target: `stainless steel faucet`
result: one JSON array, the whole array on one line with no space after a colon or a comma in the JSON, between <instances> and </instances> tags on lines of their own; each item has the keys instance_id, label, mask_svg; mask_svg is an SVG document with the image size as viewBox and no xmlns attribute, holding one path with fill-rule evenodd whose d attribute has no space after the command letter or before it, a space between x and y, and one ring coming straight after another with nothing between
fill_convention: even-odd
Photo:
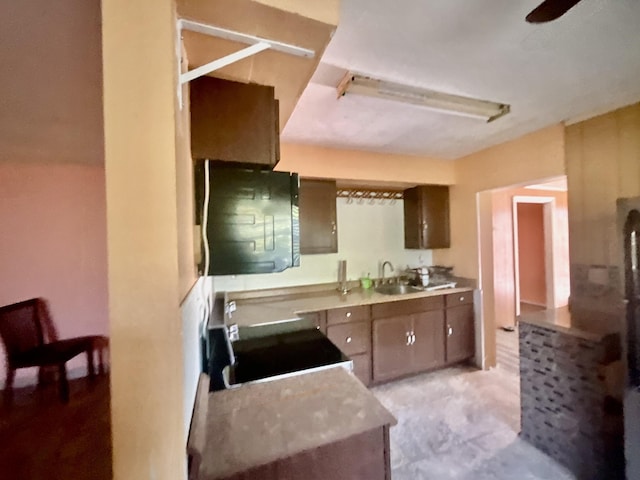
<instances>
[{"instance_id":1,"label":"stainless steel faucet","mask_svg":"<svg viewBox=\"0 0 640 480\"><path fill-rule=\"evenodd\" d=\"M382 265L382 276L381 281L384 285L385 277L385 266L387 266L387 264L390 268L390 272L394 272L394 268L390 261L384 261Z\"/></svg>"}]
</instances>

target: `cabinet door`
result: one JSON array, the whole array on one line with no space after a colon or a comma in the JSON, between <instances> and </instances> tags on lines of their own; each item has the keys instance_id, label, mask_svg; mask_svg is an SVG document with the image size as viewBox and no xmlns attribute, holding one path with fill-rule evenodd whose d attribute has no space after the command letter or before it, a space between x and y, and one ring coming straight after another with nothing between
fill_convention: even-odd
<instances>
[{"instance_id":1,"label":"cabinet door","mask_svg":"<svg viewBox=\"0 0 640 480\"><path fill-rule=\"evenodd\" d=\"M452 363L464 360L475 356L475 339L474 316L473 305L467 304L446 309L446 331L447 337L446 346L446 357L447 363Z\"/></svg>"},{"instance_id":2,"label":"cabinet door","mask_svg":"<svg viewBox=\"0 0 640 480\"><path fill-rule=\"evenodd\" d=\"M335 181L301 179L299 193L300 242L300 250L302 254L313 254L338 253L337 237L336 194L336 185Z\"/></svg>"},{"instance_id":3,"label":"cabinet door","mask_svg":"<svg viewBox=\"0 0 640 480\"><path fill-rule=\"evenodd\" d=\"M449 187L440 185L423 185L404 191L405 242L405 248L422 249L445 248L450 247L449 220Z\"/></svg>"},{"instance_id":4,"label":"cabinet door","mask_svg":"<svg viewBox=\"0 0 640 480\"><path fill-rule=\"evenodd\" d=\"M412 331L414 336L412 344L410 348L412 353L412 370L417 372L435 368L444 364L445 362L444 312L440 310L416 314L412 315L413 323Z\"/></svg>"},{"instance_id":5,"label":"cabinet door","mask_svg":"<svg viewBox=\"0 0 640 480\"><path fill-rule=\"evenodd\" d=\"M191 140L192 157L198 159L204 158L244 163L274 166L279 156L278 107L273 87L253 84L248 84L204 76L190 82Z\"/></svg>"},{"instance_id":6,"label":"cabinet door","mask_svg":"<svg viewBox=\"0 0 640 480\"><path fill-rule=\"evenodd\" d=\"M412 328L412 320L411 315L374 320L373 325L373 379L377 382L401 376L411 371L411 367L410 332Z\"/></svg>"}]
</instances>

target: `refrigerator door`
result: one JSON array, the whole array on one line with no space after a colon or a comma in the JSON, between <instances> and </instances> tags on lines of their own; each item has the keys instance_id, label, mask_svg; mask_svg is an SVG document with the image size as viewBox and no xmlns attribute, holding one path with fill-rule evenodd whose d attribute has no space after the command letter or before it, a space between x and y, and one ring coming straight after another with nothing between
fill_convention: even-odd
<instances>
[{"instance_id":1,"label":"refrigerator door","mask_svg":"<svg viewBox=\"0 0 640 480\"><path fill-rule=\"evenodd\" d=\"M630 199L619 201L620 214L624 217L623 231L624 293L626 308L626 317L625 322L626 326L628 373L630 387L640 387L640 200Z\"/></svg>"}]
</instances>

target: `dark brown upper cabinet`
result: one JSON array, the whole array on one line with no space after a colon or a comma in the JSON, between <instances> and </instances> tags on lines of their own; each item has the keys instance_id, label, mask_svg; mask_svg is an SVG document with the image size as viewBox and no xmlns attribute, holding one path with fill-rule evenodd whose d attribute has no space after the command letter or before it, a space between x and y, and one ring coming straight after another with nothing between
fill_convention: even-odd
<instances>
[{"instance_id":1,"label":"dark brown upper cabinet","mask_svg":"<svg viewBox=\"0 0 640 480\"><path fill-rule=\"evenodd\" d=\"M338 249L337 234L336 195L336 182L329 180L321 180L301 179L299 193L300 244L300 254L314 254L337 253Z\"/></svg>"},{"instance_id":2,"label":"dark brown upper cabinet","mask_svg":"<svg viewBox=\"0 0 640 480\"><path fill-rule=\"evenodd\" d=\"M404 191L404 211L405 249L433 249L450 247L449 200L449 187L438 185L421 185Z\"/></svg>"},{"instance_id":3,"label":"dark brown upper cabinet","mask_svg":"<svg viewBox=\"0 0 640 480\"><path fill-rule=\"evenodd\" d=\"M190 82L191 136L191 152L193 158L219 160L265 166L273 168L279 160L279 125L278 102L274 97L274 87L242 83L204 76Z\"/></svg>"}]
</instances>

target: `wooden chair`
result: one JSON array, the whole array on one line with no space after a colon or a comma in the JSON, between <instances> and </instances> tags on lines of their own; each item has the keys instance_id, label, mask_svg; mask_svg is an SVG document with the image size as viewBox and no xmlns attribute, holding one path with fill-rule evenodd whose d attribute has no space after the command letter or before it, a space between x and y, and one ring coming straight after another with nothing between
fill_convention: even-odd
<instances>
[{"instance_id":1,"label":"wooden chair","mask_svg":"<svg viewBox=\"0 0 640 480\"><path fill-rule=\"evenodd\" d=\"M108 344L107 337L97 335L58 340L56 331L50 316L46 301L42 298L34 298L0 308L0 335L5 346L7 369L5 387L5 394L11 396L15 375L15 371L20 368L39 367L38 386L42 386L44 367L57 367L59 379L59 392L61 400L66 403L69 399L69 389L66 368L67 361L82 353L86 353L87 357L89 377L95 376L94 358L94 351L98 349L100 362L99 369L103 373L102 351Z\"/></svg>"}]
</instances>

